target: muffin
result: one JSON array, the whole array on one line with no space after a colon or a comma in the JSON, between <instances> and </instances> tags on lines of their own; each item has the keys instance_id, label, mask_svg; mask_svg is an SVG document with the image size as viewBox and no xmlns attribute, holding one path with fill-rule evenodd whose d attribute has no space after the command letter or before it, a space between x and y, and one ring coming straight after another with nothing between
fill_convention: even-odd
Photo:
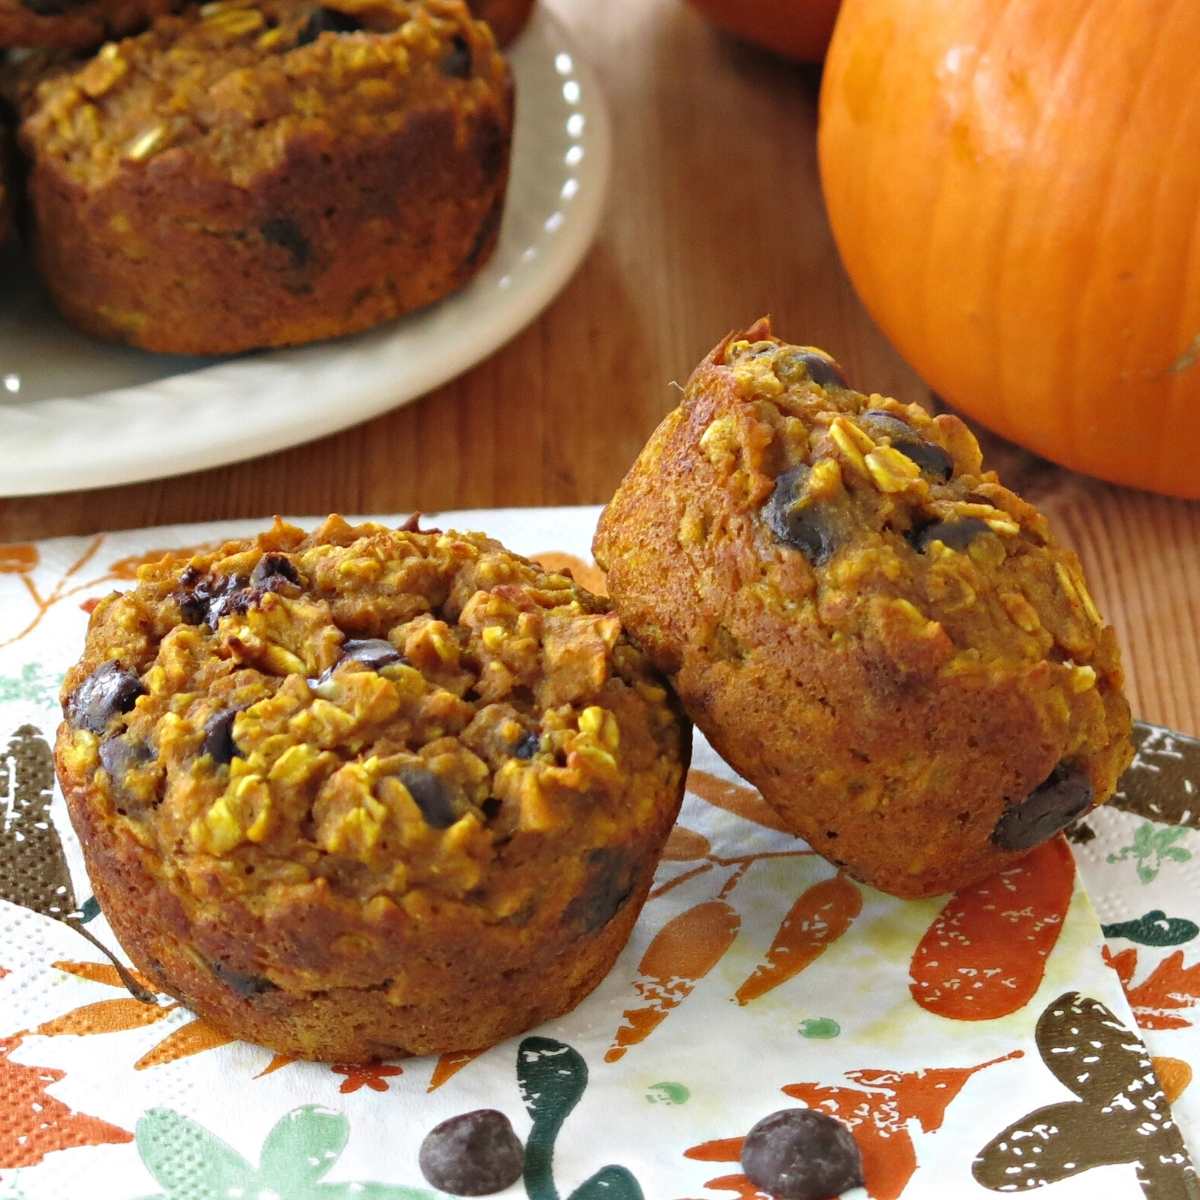
<instances>
[{"instance_id":1,"label":"muffin","mask_svg":"<svg viewBox=\"0 0 1200 1200\"><path fill-rule=\"evenodd\" d=\"M506 46L522 31L530 16L534 5L534 0L468 0L469 7L474 15L490 25L499 45Z\"/></svg>"},{"instance_id":2,"label":"muffin","mask_svg":"<svg viewBox=\"0 0 1200 1200\"><path fill-rule=\"evenodd\" d=\"M68 49L86 49L98 46L109 38L129 34L144 28L157 16L180 6L172 0L0 0L0 47L58 47Z\"/></svg>"},{"instance_id":3,"label":"muffin","mask_svg":"<svg viewBox=\"0 0 1200 1200\"><path fill-rule=\"evenodd\" d=\"M85 331L156 351L210 355L307 342L361 330L433 302L467 283L490 257L497 240L508 176L512 120L512 80L488 27L472 18L460 0L332 0L322 8L281 0L218 0L180 15L165 17L137 38L108 44L90 61L49 71L24 99L20 137L31 164L29 186L37 258L52 296L66 317Z\"/></svg>"},{"instance_id":4,"label":"muffin","mask_svg":"<svg viewBox=\"0 0 1200 1200\"><path fill-rule=\"evenodd\" d=\"M656 430L602 516L594 547L628 633L673 681L687 712L719 751L814 848L863 881L899 896L917 897L957 889L1006 866L1109 796L1131 755L1129 714L1116 639L1095 608L1075 555L1057 544L1044 516L983 469L979 444L959 419L852 389L828 354L782 343L762 323L723 340L692 374L681 403Z\"/></svg>"},{"instance_id":5,"label":"muffin","mask_svg":"<svg viewBox=\"0 0 1200 1200\"><path fill-rule=\"evenodd\" d=\"M56 764L97 898L130 958L152 981L223 1031L290 1055L341 1062L485 1047L571 1009L601 980L628 939L681 800L690 748L689 728L662 682L627 639L607 603L480 535L350 525L333 516L311 535L280 522L258 539L143 568L136 588L103 600L92 616L83 657L65 679Z\"/></svg>"}]
</instances>

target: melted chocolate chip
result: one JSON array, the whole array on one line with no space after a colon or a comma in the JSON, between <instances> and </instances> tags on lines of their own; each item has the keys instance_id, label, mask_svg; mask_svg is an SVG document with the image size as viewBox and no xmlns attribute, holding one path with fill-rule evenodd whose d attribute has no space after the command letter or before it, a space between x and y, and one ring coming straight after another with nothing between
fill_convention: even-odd
<instances>
[{"instance_id":1,"label":"melted chocolate chip","mask_svg":"<svg viewBox=\"0 0 1200 1200\"><path fill-rule=\"evenodd\" d=\"M433 1128L425 1138L419 1150L419 1166L425 1178L433 1187L456 1196L470 1197L490 1195L504 1190L521 1178L524 1162L524 1150L507 1117L496 1110L477 1110L447 1119Z\"/></svg>"},{"instance_id":2,"label":"melted chocolate chip","mask_svg":"<svg viewBox=\"0 0 1200 1200\"><path fill-rule=\"evenodd\" d=\"M217 979L241 998L246 999L271 991L276 990L277 986L268 979L259 975L239 971L218 962L213 962L209 964Z\"/></svg>"},{"instance_id":3,"label":"melted chocolate chip","mask_svg":"<svg viewBox=\"0 0 1200 1200\"><path fill-rule=\"evenodd\" d=\"M815 566L820 566L829 560L837 549L837 539L826 512L819 503L798 509L796 502L803 492L810 470L806 465L797 465L778 477L772 494L763 508L764 519L776 538L801 552Z\"/></svg>"},{"instance_id":4,"label":"melted chocolate chip","mask_svg":"<svg viewBox=\"0 0 1200 1200\"><path fill-rule=\"evenodd\" d=\"M785 384L791 385L807 379L826 390L831 387L844 388L850 386L836 361L814 350L797 349L781 355L774 364L775 375Z\"/></svg>"},{"instance_id":5,"label":"melted chocolate chip","mask_svg":"<svg viewBox=\"0 0 1200 1200\"><path fill-rule=\"evenodd\" d=\"M827 1200L862 1184L862 1158L853 1135L843 1123L818 1110L797 1108L778 1111L760 1120L744 1139L741 1160L742 1168L754 1186L779 1200Z\"/></svg>"},{"instance_id":6,"label":"melted chocolate chip","mask_svg":"<svg viewBox=\"0 0 1200 1200\"><path fill-rule=\"evenodd\" d=\"M436 829L447 829L456 822L459 815L450 791L440 777L424 767L410 766L400 769L398 776L419 808L427 824Z\"/></svg>"},{"instance_id":7,"label":"melted chocolate chip","mask_svg":"<svg viewBox=\"0 0 1200 1200\"><path fill-rule=\"evenodd\" d=\"M120 787L128 770L145 764L153 758L152 750L143 742L131 740L122 736L112 736L101 741L99 752L100 762L115 787Z\"/></svg>"},{"instance_id":8,"label":"melted chocolate chip","mask_svg":"<svg viewBox=\"0 0 1200 1200\"><path fill-rule=\"evenodd\" d=\"M301 578L294 564L284 555L271 553L263 556L256 565L249 578L249 586L264 591L274 591L285 585L300 585Z\"/></svg>"},{"instance_id":9,"label":"melted chocolate chip","mask_svg":"<svg viewBox=\"0 0 1200 1200\"><path fill-rule=\"evenodd\" d=\"M219 711L209 718L204 727L204 736L199 753L210 755L216 765L227 764L236 756L240 756L241 752L234 740L232 731L235 718L239 710L235 708L228 708Z\"/></svg>"},{"instance_id":10,"label":"melted chocolate chip","mask_svg":"<svg viewBox=\"0 0 1200 1200\"><path fill-rule=\"evenodd\" d=\"M893 439L892 446L916 464L926 476L945 483L953 476L954 470L953 460L943 448L933 443L921 440L899 440Z\"/></svg>"},{"instance_id":11,"label":"melted chocolate chip","mask_svg":"<svg viewBox=\"0 0 1200 1200\"><path fill-rule=\"evenodd\" d=\"M909 535L909 541L920 553L925 553L934 541L940 541L949 549L959 552L964 552L975 538L989 531L987 524L976 518L966 518L933 522L913 530Z\"/></svg>"},{"instance_id":12,"label":"melted chocolate chip","mask_svg":"<svg viewBox=\"0 0 1200 1200\"><path fill-rule=\"evenodd\" d=\"M350 660L377 671L389 665L403 661L403 656L387 639L351 639L344 642L341 648L340 661Z\"/></svg>"},{"instance_id":13,"label":"melted chocolate chip","mask_svg":"<svg viewBox=\"0 0 1200 1200\"><path fill-rule=\"evenodd\" d=\"M1045 781L1022 802L1007 809L996 824L991 840L1002 850L1027 850L1045 841L1067 826L1090 807L1093 799L1093 789L1087 776L1076 768L1060 763Z\"/></svg>"},{"instance_id":14,"label":"melted chocolate chip","mask_svg":"<svg viewBox=\"0 0 1200 1200\"><path fill-rule=\"evenodd\" d=\"M515 758L525 760L533 759L540 747L540 735L535 732L525 734L515 745L512 752Z\"/></svg>"},{"instance_id":15,"label":"melted chocolate chip","mask_svg":"<svg viewBox=\"0 0 1200 1200\"><path fill-rule=\"evenodd\" d=\"M448 77L462 79L470 79L473 69L473 61L471 47L465 38L460 35L455 35L450 49L443 58L440 65L442 73Z\"/></svg>"},{"instance_id":16,"label":"melted chocolate chip","mask_svg":"<svg viewBox=\"0 0 1200 1200\"><path fill-rule=\"evenodd\" d=\"M567 907L565 915L569 922L581 924L585 932L592 933L604 927L621 909L632 893L634 884L634 859L627 850L618 847L593 850L587 856L588 876L582 892Z\"/></svg>"},{"instance_id":17,"label":"melted chocolate chip","mask_svg":"<svg viewBox=\"0 0 1200 1200\"><path fill-rule=\"evenodd\" d=\"M350 14L334 9L321 7L314 10L298 35L296 46L304 46L313 42L323 33L327 32L336 34L354 32L363 29L362 24Z\"/></svg>"},{"instance_id":18,"label":"melted chocolate chip","mask_svg":"<svg viewBox=\"0 0 1200 1200\"><path fill-rule=\"evenodd\" d=\"M953 460L943 448L922 438L912 426L894 414L879 410L868 410L862 415L863 424L871 431L889 436L893 447L912 461L929 477L944 482L952 477L954 470Z\"/></svg>"},{"instance_id":19,"label":"melted chocolate chip","mask_svg":"<svg viewBox=\"0 0 1200 1200\"><path fill-rule=\"evenodd\" d=\"M244 613L260 602L265 594L299 583L299 576L291 562L282 555L267 555L255 568L256 579L247 580L244 576L219 576L215 578L202 578L175 592L173 597L179 606L183 620L188 624L195 625L205 623L215 632L222 617L231 614Z\"/></svg>"},{"instance_id":20,"label":"melted chocolate chip","mask_svg":"<svg viewBox=\"0 0 1200 1200\"><path fill-rule=\"evenodd\" d=\"M138 677L113 660L102 665L78 686L68 699L66 712L67 718L75 727L99 734L104 732L113 717L131 711L137 699L145 690Z\"/></svg>"},{"instance_id":21,"label":"melted chocolate chip","mask_svg":"<svg viewBox=\"0 0 1200 1200\"><path fill-rule=\"evenodd\" d=\"M292 268L299 270L307 266L311 257L311 243L293 220L283 217L271 217L260 224L259 231L264 240L287 251L290 257L290 264ZM283 558L277 555L269 555L268 558Z\"/></svg>"}]
</instances>

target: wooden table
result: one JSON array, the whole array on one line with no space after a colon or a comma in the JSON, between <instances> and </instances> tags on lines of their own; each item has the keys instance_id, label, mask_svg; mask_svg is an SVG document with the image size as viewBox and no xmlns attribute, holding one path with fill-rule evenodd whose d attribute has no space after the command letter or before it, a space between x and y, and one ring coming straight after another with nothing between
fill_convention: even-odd
<instances>
[{"instance_id":1,"label":"wooden table","mask_svg":"<svg viewBox=\"0 0 1200 1200\"><path fill-rule=\"evenodd\" d=\"M817 72L780 63L715 36L680 0L621 0L620 8L588 0L547 0L574 26L603 76L614 115L616 156L610 207L597 244L573 282L542 317L484 365L423 399L337 436L257 460L174 479L90 492L0 502L0 541L150 524L283 513L380 512L479 506L594 503L605 500L653 427L677 399L672 387L726 330L770 311L781 336L829 348L855 380L907 400L931 401L930 394L868 319L843 274L824 218L815 161ZM1098 602L1121 634L1137 714L1200 735L1200 507L1097 484L989 438L988 451L1006 479L1046 507L1085 561Z\"/></svg>"}]
</instances>

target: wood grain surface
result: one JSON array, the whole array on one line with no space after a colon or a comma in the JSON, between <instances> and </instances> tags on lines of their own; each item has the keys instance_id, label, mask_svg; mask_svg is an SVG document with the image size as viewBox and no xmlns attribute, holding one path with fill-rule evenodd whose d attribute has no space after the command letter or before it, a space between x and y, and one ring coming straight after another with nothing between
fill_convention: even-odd
<instances>
[{"instance_id":1,"label":"wood grain surface","mask_svg":"<svg viewBox=\"0 0 1200 1200\"><path fill-rule=\"evenodd\" d=\"M622 0L618 7L587 0L547 0L575 29L600 72L613 110L616 156L609 210L597 243L574 280L544 315L489 361L421 400L349 431L282 453L184 477L99 491L0 501L0 541L215 518L510 505L604 502L653 427L678 398L673 386L725 331L770 311L781 336L829 348L861 386L928 403L934 399L865 315L840 267L823 214L815 158L818 72L784 64L717 36L679 0ZM1096 484L988 437L989 455L1006 480L1043 505L1085 562L1098 602L1122 635L1135 710L1141 717L1200 735L1200 506Z\"/></svg>"}]
</instances>

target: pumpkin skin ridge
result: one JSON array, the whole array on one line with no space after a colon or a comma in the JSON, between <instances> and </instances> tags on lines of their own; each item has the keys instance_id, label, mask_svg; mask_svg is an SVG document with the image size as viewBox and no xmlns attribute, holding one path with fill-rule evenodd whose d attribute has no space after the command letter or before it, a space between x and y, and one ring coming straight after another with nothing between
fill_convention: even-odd
<instances>
[{"instance_id":1,"label":"pumpkin skin ridge","mask_svg":"<svg viewBox=\"0 0 1200 1200\"><path fill-rule=\"evenodd\" d=\"M822 89L819 152L830 225L851 279L871 316L926 382L958 410L1053 461L1116 483L1200 499L1200 361L1200 237L1200 170L1185 149L1200 137L1200 97L1187 83L1186 47L1200 39L1200 6L1166 2L1134 38L1116 36L1144 5L1127 0L1091 7L1077 24L1069 0L1032 0L981 16L986 7L905 0L846 0L831 48ZM955 115L981 146L978 163L953 162ZM932 72L955 45L979 60L947 83ZM1029 31L1061 29L1076 25L1043 52ZM1009 73L1034 97L1003 91ZM1014 134L1012 146L988 137L992 127ZM1000 110L979 119L977 110L995 95ZM899 77L926 79L904 97ZM937 177L930 188L920 172Z\"/></svg>"}]
</instances>

